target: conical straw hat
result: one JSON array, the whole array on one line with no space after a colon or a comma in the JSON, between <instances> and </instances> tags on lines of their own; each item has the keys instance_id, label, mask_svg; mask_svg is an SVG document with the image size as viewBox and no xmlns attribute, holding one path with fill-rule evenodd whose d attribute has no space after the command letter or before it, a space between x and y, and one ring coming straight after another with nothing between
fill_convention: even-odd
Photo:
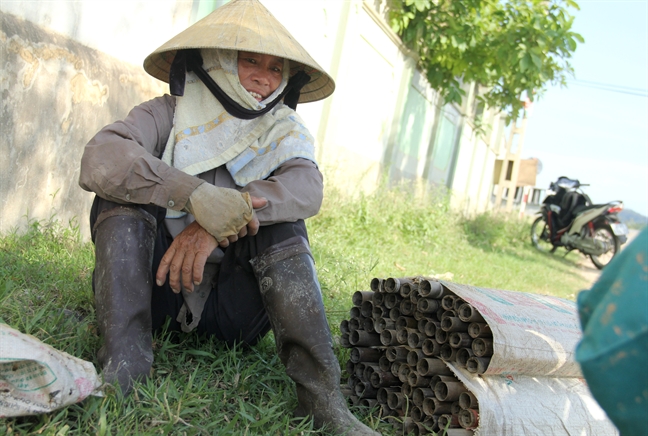
<instances>
[{"instance_id":1,"label":"conical straw hat","mask_svg":"<svg viewBox=\"0 0 648 436\"><path fill-rule=\"evenodd\" d=\"M335 88L334 80L323 70L275 17L257 0L233 0L194 24L161 46L144 60L144 69L153 77L168 83L171 64L178 50L194 48L218 48L261 53L285 58L291 61L291 75L302 69L311 76L311 80L302 88L299 103L321 100L332 94Z\"/></svg>"}]
</instances>

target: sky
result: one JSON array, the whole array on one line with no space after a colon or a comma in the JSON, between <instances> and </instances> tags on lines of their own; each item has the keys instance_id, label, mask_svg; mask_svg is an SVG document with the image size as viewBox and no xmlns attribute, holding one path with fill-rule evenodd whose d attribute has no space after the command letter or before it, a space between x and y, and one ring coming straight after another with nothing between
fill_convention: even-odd
<instances>
[{"instance_id":1,"label":"sky","mask_svg":"<svg viewBox=\"0 0 648 436\"><path fill-rule=\"evenodd\" d=\"M538 157L542 164L542 169L537 178L536 187L548 188L550 182L563 175L591 185L583 188L595 204L622 199L626 208L648 217L648 1L602 0L577 0L581 10L570 10L575 17L573 30L582 35L586 42L579 45L571 60L575 75L569 79L567 88L550 87L541 98L534 103L528 120L522 152L523 157Z\"/></svg>"}]
</instances>

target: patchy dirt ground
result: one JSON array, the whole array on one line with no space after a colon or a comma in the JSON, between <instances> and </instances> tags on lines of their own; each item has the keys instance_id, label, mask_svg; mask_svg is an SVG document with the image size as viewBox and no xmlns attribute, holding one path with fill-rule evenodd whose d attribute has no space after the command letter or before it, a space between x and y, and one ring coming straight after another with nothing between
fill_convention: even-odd
<instances>
[{"instance_id":1,"label":"patchy dirt ground","mask_svg":"<svg viewBox=\"0 0 648 436\"><path fill-rule=\"evenodd\" d=\"M589 284L589 289L597 281L600 276L601 271L596 268L591 261L589 257L582 256L582 257L578 264L579 271L583 277L587 280ZM625 247L636 237L639 231L634 229L630 229L627 242L621 246L622 251L624 247Z\"/></svg>"},{"instance_id":2,"label":"patchy dirt ground","mask_svg":"<svg viewBox=\"0 0 648 436\"><path fill-rule=\"evenodd\" d=\"M596 268L588 257L582 256L578 264L579 273L587 280L588 284L587 288L590 289L600 276L601 271Z\"/></svg>"}]
</instances>

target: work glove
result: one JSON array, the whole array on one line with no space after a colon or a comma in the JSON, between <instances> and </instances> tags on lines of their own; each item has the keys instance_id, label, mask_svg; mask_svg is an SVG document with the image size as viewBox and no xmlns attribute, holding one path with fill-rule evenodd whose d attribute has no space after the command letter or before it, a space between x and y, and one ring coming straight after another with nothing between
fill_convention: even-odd
<instances>
[{"instance_id":1,"label":"work glove","mask_svg":"<svg viewBox=\"0 0 648 436\"><path fill-rule=\"evenodd\" d=\"M240 229L247 225L253 215L253 210L250 195L233 189L217 187L208 183L203 183L192 192L185 206L185 210L193 215L198 223L219 242L230 236L238 234Z\"/></svg>"}]
</instances>

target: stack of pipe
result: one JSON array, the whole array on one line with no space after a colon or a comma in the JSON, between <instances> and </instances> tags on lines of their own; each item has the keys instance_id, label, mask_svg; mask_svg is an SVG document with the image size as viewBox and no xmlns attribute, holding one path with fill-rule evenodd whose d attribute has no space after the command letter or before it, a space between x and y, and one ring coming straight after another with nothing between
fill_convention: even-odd
<instances>
[{"instance_id":1,"label":"stack of pipe","mask_svg":"<svg viewBox=\"0 0 648 436\"><path fill-rule=\"evenodd\" d=\"M448 429L448 435L471 435L479 422L479 410L476 398L453 373L446 362L462 367L476 375L486 371L493 352L492 334L483 317L472 307L436 280L423 277L375 278L371 281L371 291L359 291L353 294L349 319L341 321L341 345L350 349L350 356L346 366L347 384L343 389L351 404L375 408L381 416L403 430L405 434L427 434Z\"/></svg>"}]
</instances>

